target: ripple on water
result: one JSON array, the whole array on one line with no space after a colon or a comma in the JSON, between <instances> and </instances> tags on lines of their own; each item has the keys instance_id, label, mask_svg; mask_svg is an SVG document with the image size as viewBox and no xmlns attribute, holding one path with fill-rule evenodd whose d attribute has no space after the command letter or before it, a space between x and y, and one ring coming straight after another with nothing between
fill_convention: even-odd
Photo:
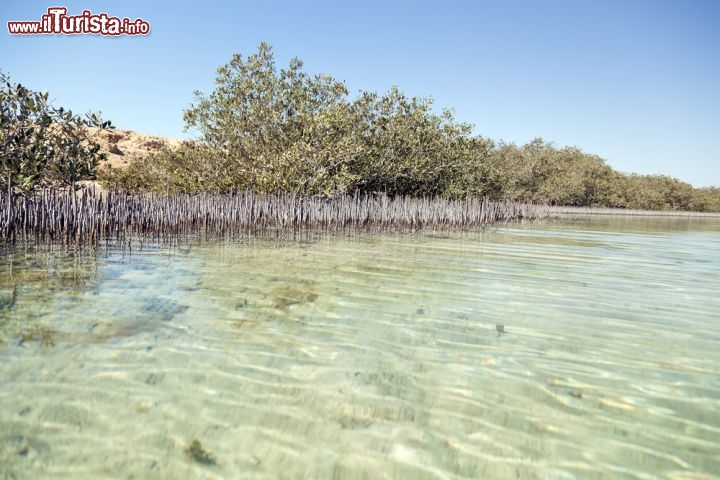
<instances>
[{"instance_id":1,"label":"ripple on water","mask_svg":"<svg viewBox=\"0 0 720 480\"><path fill-rule=\"evenodd\" d=\"M127 476L165 478L310 478L709 478L720 470L720 425L720 327L715 320L720 308L720 227L716 224L599 222L577 225L555 224L440 235L362 236L298 242L255 241L240 245L196 245L179 248L150 247L133 256L110 250L90 257L43 251L14 252L0 260L0 384L0 464L8 478Z\"/></svg>"}]
</instances>

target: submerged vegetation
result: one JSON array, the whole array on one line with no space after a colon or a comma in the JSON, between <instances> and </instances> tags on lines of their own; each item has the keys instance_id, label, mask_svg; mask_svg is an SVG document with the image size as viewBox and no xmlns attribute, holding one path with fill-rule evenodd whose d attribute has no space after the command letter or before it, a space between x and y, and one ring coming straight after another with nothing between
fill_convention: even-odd
<instances>
[{"instance_id":1,"label":"submerged vegetation","mask_svg":"<svg viewBox=\"0 0 720 480\"><path fill-rule=\"evenodd\" d=\"M37 245L29 244L8 246L0 243L0 345L10 341L22 347L32 343L45 348L54 347L58 341L68 337L68 333L62 330L61 325L49 321L42 308L25 309L29 305L41 305L49 310L53 308L53 299L58 293L72 299L78 297L96 277L96 258L93 252L84 253L73 247L71 249L56 245Z\"/></svg>"},{"instance_id":2,"label":"submerged vegetation","mask_svg":"<svg viewBox=\"0 0 720 480\"><path fill-rule=\"evenodd\" d=\"M195 439L184 449L184 453L191 459L198 463L209 466L213 466L217 464L215 457L204 448L199 440Z\"/></svg>"},{"instance_id":3,"label":"submerged vegetation","mask_svg":"<svg viewBox=\"0 0 720 480\"><path fill-rule=\"evenodd\" d=\"M292 284L274 288L271 293L272 299L272 306L277 309L287 311L289 306L300 304L306 304L314 302L318 297L314 281L302 280Z\"/></svg>"}]
</instances>

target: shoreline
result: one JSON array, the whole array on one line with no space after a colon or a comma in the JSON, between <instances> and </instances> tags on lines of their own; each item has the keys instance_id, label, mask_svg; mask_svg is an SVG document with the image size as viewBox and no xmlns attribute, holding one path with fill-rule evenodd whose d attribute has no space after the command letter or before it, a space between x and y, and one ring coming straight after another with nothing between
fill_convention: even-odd
<instances>
[{"instance_id":1,"label":"shoreline","mask_svg":"<svg viewBox=\"0 0 720 480\"><path fill-rule=\"evenodd\" d=\"M590 216L626 216L641 217L639 216L654 217L713 218L720 218L720 212L706 212L684 211L660 210L639 210L616 208L592 207L551 206L547 206L548 215L557 215L560 217L577 216L581 217Z\"/></svg>"},{"instance_id":2,"label":"shoreline","mask_svg":"<svg viewBox=\"0 0 720 480\"><path fill-rule=\"evenodd\" d=\"M205 238L220 238L272 232L276 235L289 232L318 231L327 233L345 231L392 232L424 230L428 228L441 230L470 228L511 221L532 221L574 219L597 217L720 219L719 212L663 211L554 206L506 201L497 202L478 198L455 199L439 198L391 197L384 195L356 195L331 198L303 197L291 194L265 195L242 192L192 195L186 194L167 195L150 193L139 195L122 191L105 191L92 188L83 188L76 192L44 191L37 195L28 197L11 192L0 192L0 239L12 241L32 237L42 241L59 241L63 243L93 243L110 238L120 239L136 236L147 239L166 239L198 234Z\"/></svg>"}]
</instances>

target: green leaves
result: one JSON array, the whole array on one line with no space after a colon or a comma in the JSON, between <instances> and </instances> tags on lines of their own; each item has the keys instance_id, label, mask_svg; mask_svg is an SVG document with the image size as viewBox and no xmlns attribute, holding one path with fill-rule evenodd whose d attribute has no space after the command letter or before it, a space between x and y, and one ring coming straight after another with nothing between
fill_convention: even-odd
<instances>
[{"instance_id":1,"label":"green leaves","mask_svg":"<svg viewBox=\"0 0 720 480\"><path fill-rule=\"evenodd\" d=\"M363 92L352 105L357 119L354 134L358 136L364 148L357 160L358 173L361 179L360 184L363 190L393 194L444 195L448 193L459 165L464 161L462 143L468 140L471 126L456 123L448 110L439 115L432 112L432 99L414 97L410 99L395 86L387 94L380 96L375 93Z\"/></svg>"},{"instance_id":2,"label":"green leaves","mask_svg":"<svg viewBox=\"0 0 720 480\"><path fill-rule=\"evenodd\" d=\"M218 67L214 90L209 93L195 92L195 101L184 113L186 129L200 132L200 144L158 154L132 165L127 172L115 172L112 178L131 188L192 192L244 189L262 193L292 192L297 194L330 196L358 192L454 197L473 196L564 205L633 208L720 209L719 190L694 190L688 185L671 178L627 176L611 169L602 159L573 147L559 148L538 138L522 146L498 142L472 135L473 126L456 121L451 110L435 111L431 98L409 97L395 86L385 93L361 92L352 99L345 84L328 75L310 75L303 71L303 61L293 58L285 68L277 68L271 47L263 42L252 56L233 55L228 64Z\"/></svg>"},{"instance_id":3,"label":"green leaves","mask_svg":"<svg viewBox=\"0 0 720 480\"><path fill-rule=\"evenodd\" d=\"M347 152L355 149L349 130L353 123L346 99L347 87L326 74L311 77L302 71L302 61L293 58L286 69L277 70L270 45L262 43L255 54L245 59L236 53L228 64L218 69L215 89L209 96L196 91L196 101L184 114L187 129L199 129L204 144L226 156L235 164L235 187L264 192L293 191L305 194L325 193L347 188L346 182L334 177L334 172L348 160Z\"/></svg>"},{"instance_id":4,"label":"green leaves","mask_svg":"<svg viewBox=\"0 0 720 480\"><path fill-rule=\"evenodd\" d=\"M457 143L469 135L470 126L455 123L450 112L432 113L432 100L407 97L395 87L383 96L373 93L362 93L353 101L349 100L347 86L328 75L309 75L302 70L303 64L299 59L291 60L287 68L278 69L275 65L271 47L263 42L256 53L245 58L236 53L228 64L218 69L215 89L211 94L196 93L196 101L185 113L186 129L198 129L205 144L226 154L231 161L238 164L236 185L263 192L289 191L307 195L332 195L360 190L385 192L390 194L411 193L426 195L441 195L449 188L451 175L459 162Z\"/></svg>"},{"instance_id":5,"label":"green leaves","mask_svg":"<svg viewBox=\"0 0 720 480\"><path fill-rule=\"evenodd\" d=\"M56 109L48 101L48 92L34 92L18 84L12 84L8 76L0 72L0 80L4 86L0 91L0 184L5 189L9 178L15 189L23 193L47 187L68 186L83 178L91 178L98 163L104 157L100 152L100 146L89 138L89 127L112 128L110 122L103 122L97 113L87 113L84 119L61 107Z\"/></svg>"}]
</instances>

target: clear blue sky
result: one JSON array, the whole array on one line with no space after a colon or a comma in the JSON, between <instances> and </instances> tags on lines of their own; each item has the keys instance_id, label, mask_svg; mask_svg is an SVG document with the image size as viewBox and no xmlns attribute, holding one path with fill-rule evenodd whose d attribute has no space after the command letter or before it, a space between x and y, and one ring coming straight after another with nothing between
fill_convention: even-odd
<instances>
[{"instance_id":1,"label":"clear blue sky","mask_svg":"<svg viewBox=\"0 0 720 480\"><path fill-rule=\"evenodd\" d=\"M0 67L16 81L35 89L49 91L56 104L78 111L99 110L120 128L184 138L182 112L192 100L193 90L211 91L217 66L227 63L233 53L252 54L261 40L273 45L278 65L284 67L292 56L302 58L309 73L327 73L345 82L352 92L363 90L384 91L395 84L410 95L433 97L438 108L454 108L458 120L474 123L477 135L522 144L538 136L559 146L572 145L599 155L619 171L668 174L697 186L720 185L720 1L664 0L490 0L433 2L411 1L313 2L291 1L219 2L99 1L1 1ZM48 6L65 5L72 15L84 10L149 21L152 31L148 37L59 36L10 36L4 23L10 20L39 20Z\"/></svg>"}]
</instances>

